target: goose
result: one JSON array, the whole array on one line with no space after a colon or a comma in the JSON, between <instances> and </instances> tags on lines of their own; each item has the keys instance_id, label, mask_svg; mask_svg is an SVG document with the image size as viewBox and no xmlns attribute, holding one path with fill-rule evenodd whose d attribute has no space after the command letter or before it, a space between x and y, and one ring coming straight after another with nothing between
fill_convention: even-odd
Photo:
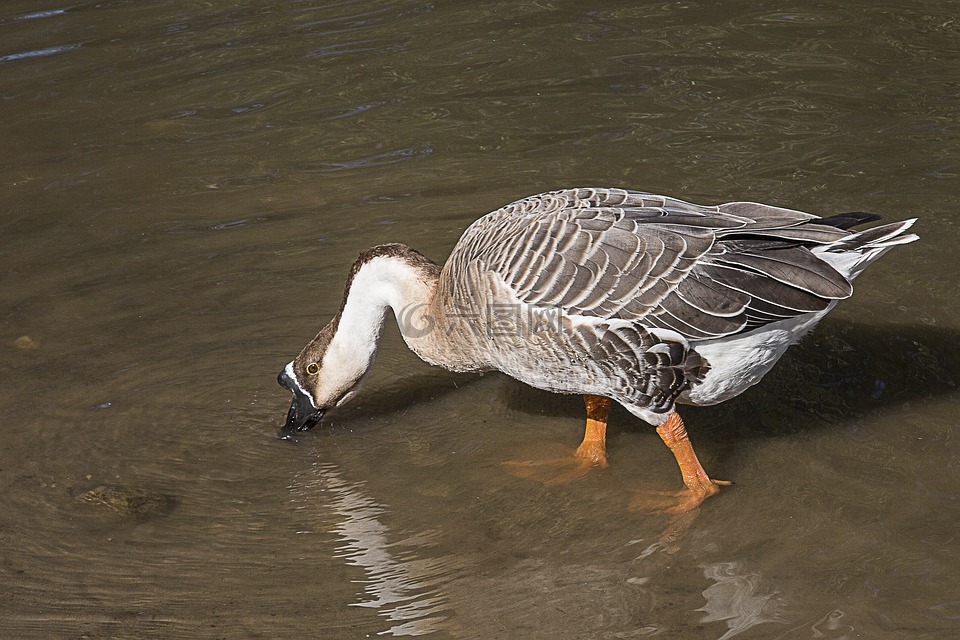
<instances>
[{"instance_id":1,"label":"goose","mask_svg":"<svg viewBox=\"0 0 960 640\"><path fill-rule=\"evenodd\" d=\"M382 244L363 251L351 267L339 311L278 375L278 383L294 395L279 437L290 438L315 426L327 411L352 399L374 364L388 307L393 312L406 345L425 362L458 372L499 371L540 390L584 396L587 418L584 439L572 458L585 467L607 466L605 436L609 410L613 400L653 427L676 458L685 486L671 512L691 511L729 482L711 479L701 466L675 405L712 405L733 398L761 380L788 348L807 333L841 300L852 296L852 280L890 248L919 239L908 231L916 218L855 231L851 228L881 217L855 211L826 217L753 202L731 202L707 207L660 195L612 188L576 188L531 195L480 217L465 230L442 267L405 244Z\"/></svg>"}]
</instances>

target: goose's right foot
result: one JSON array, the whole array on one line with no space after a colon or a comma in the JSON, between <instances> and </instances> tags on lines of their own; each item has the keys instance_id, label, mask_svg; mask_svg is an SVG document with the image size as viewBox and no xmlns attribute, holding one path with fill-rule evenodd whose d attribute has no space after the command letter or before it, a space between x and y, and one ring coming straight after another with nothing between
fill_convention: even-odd
<instances>
[{"instance_id":1,"label":"goose's right foot","mask_svg":"<svg viewBox=\"0 0 960 640\"><path fill-rule=\"evenodd\" d=\"M711 479L704 470L695 453L679 414L673 411L662 425L657 428L658 434L674 455L682 474L686 488L677 492L643 492L631 502L630 510L658 513L680 514L696 510L709 497L719 492L721 487L733 484L728 481Z\"/></svg>"}]
</instances>

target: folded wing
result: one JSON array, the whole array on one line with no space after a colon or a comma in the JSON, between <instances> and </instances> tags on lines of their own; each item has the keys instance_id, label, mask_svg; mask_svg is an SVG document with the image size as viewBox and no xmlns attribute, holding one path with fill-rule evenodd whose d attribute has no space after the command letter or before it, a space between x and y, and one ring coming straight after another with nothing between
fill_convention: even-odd
<instances>
[{"instance_id":1,"label":"folded wing","mask_svg":"<svg viewBox=\"0 0 960 640\"><path fill-rule=\"evenodd\" d=\"M647 327L669 329L693 341L729 336L783 319L827 308L832 300L846 298L853 292L849 281L810 250L817 246L834 243L850 233L811 214L754 203L729 203L717 206L700 206L662 196L613 189L578 189L542 194L521 200L481 218L465 232L458 255L450 257L457 263L472 262L496 274L521 302L544 307L558 307L569 316L633 321Z\"/></svg>"}]
</instances>

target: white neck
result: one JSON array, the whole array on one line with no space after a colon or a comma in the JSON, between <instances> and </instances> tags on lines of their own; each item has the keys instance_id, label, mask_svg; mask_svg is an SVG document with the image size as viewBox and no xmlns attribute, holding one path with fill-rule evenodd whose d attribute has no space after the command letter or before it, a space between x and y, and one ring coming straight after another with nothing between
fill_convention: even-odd
<instances>
[{"instance_id":1,"label":"white neck","mask_svg":"<svg viewBox=\"0 0 960 640\"><path fill-rule=\"evenodd\" d=\"M366 372L375 360L383 326L387 307L392 308L401 327L401 331L409 347L423 357L418 347L421 340L411 337L404 327L409 322L422 327L422 322L417 324L428 311L437 281L399 257L381 256L364 263L354 275L340 316L338 328L330 343L327 357L331 357L343 367Z\"/></svg>"}]
</instances>

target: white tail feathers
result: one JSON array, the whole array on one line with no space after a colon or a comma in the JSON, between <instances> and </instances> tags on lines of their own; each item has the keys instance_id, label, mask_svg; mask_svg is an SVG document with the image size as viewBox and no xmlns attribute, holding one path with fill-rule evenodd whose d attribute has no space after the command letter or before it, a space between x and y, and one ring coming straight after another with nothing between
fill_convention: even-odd
<instances>
[{"instance_id":1,"label":"white tail feathers","mask_svg":"<svg viewBox=\"0 0 960 640\"><path fill-rule=\"evenodd\" d=\"M899 222L883 225L852 234L836 242L813 249L813 252L836 269L849 280L853 280L871 263L895 246L909 243L919 239L917 235L905 232L916 222L915 218Z\"/></svg>"}]
</instances>

